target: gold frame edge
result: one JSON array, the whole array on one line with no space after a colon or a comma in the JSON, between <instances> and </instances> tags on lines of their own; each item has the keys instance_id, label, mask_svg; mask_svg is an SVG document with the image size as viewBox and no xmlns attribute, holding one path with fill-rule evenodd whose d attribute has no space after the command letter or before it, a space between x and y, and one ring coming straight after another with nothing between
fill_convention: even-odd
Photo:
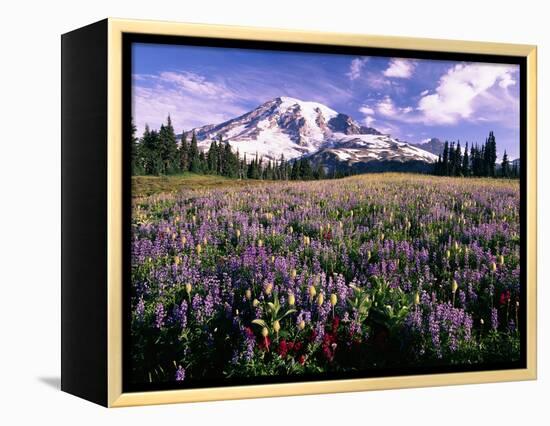
<instances>
[{"instance_id":1,"label":"gold frame edge","mask_svg":"<svg viewBox=\"0 0 550 426\"><path fill-rule=\"evenodd\" d=\"M107 285L108 391L107 406L112 407L270 397L436 386L531 380L537 379L537 241L536 237L537 221L537 46L530 45L353 34L346 34L219 25L197 24L108 18L108 80L107 239ZM520 369L372 378L223 387L127 393L122 393L122 37L122 33L135 33L254 40L405 49L518 56L527 58L527 149L529 161L527 172L527 328L527 368Z\"/></svg>"}]
</instances>

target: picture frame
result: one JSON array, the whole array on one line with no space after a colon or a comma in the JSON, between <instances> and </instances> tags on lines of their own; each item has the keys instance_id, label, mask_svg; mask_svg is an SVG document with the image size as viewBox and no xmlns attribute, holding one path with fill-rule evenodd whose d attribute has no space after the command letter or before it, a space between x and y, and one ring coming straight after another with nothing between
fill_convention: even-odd
<instances>
[{"instance_id":1,"label":"picture frame","mask_svg":"<svg viewBox=\"0 0 550 426\"><path fill-rule=\"evenodd\" d=\"M536 129L537 89L536 46L527 45L348 34L117 19L110 18L62 35L62 51L62 309L61 386L63 391L108 407L359 391L536 379L536 308L537 207L536 203L537 167ZM134 387L124 380L132 374L128 368L130 305L131 248L132 188L129 141L132 115L132 42L182 46L191 45L278 51L380 56L394 58L505 63L509 61L519 67L519 137L522 162L518 184L521 203L519 228L520 295L515 315L521 315L520 351L520 359L514 363L483 369L467 366L440 367L433 369L386 370L387 374L369 375L363 371L353 375L291 376L277 380L268 377L258 381L200 382L188 388L176 386L172 381L166 385Z\"/></svg>"}]
</instances>

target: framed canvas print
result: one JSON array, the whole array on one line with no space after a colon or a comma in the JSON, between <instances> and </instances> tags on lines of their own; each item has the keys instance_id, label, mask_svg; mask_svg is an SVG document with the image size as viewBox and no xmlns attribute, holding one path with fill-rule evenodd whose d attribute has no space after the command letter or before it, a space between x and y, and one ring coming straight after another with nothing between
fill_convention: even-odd
<instances>
[{"instance_id":1,"label":"framed canvas print","mask_svg":"<svg viewBox=\"0 0 550 426\"><path fill-rule=\"evenodd\" d=\"M534 46L107 19L62 36L62 390L106 406L117 406L536 379L536 50Z\"/></svg>"}]
</instances>

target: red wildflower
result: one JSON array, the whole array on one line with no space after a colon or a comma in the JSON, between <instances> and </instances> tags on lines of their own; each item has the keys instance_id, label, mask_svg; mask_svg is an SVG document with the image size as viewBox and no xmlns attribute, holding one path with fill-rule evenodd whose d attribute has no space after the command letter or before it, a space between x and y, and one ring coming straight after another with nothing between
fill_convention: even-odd
<instances>
[{"instance_id":1,"label":"red wildflower","mask_svg":"<svg viewBox=\"0 0 550 426\"><path fill-rule=\"evenodd\" d=\"M297 353L298 352L302 349L303 345L302 342L295 342L294 345L294 349Z\"/></svg>"},{"instance_id":2,"label":"red wildflower","mask_svg":"<svg viewBox=\"0 0 550 426\"><path fill-rule=\"evenodd\" d=\"M285 358L287 355L289 348L287 343L285 339L282 339L279 344L278 350L277 351L279 355L283 358Z\"/></svg>"},{"instance_id":3,"label":"red wildflower","mask_svg":"<svg viewBox=\"0 0 550 426\"><path fill-rule=\"evenodd\" d=\"M260 336L258 340L258 348L261 350L269 350L269 349L271 342L269 336L263 337L264 336Z\"/></svg>"},{"instance_id":4,"label":"red wildflower","mask_svg":"<svg viewBox=\"0 0 550 426\"><path fill-rule=\"evenodd\" d=\"M334 351L330 348L332 347L323 345L323 354L328 361L331 362L333 361L334 357Z\"/></svg>"},{"instance_id":5,"label":"red wildflower","mask_svg":"<svg viewBox=\"0 0 550 426\"><path fill-rule=\"evenodd\" d=\"M340 320L341 319L337 316L335 316L332 321L332 333L336 333L339 326Z\"/></svg>"},{"instance_id":6,"label":"red wildflower","mask_svg":"<svg viewBox=\"0 0 550 426\"><path fill-rule=\"evenodd\" d=\"M306 360L305 356L303 355L302 355L298 358L298 362L302 365L304 365Z\"/></svg>"},{"instance_id":7,"label":"red wildflower","mask_svg":"<svg viewBox=\"0 0 550 426\"><path fill-rule=\"evenodd\" d=\"M504 291L506 292L501 293L500 298L500 305L505 305L510 301L511 295L511 294L509 290Z\"/></svg>"},{"instance_id":8,"label":"red wildflower","mask_svg":"<svg viewBox=\"0 0 550 426\"><path fill-rule=\"evenodd\" d=\"M310 336L309 340L312 342L316 340L317 334L315 330L312 330Z\"/></svg>"},{"instance_id":9,"label":"red wildflower","mask_svg":"<svg viewBox=\"0 0 550 426\"><path fill-rule=\"evenodd\" d=\"M323 338L322 347L323 354L328 361L331 362L333 361L337 345L336 344L336 335L332 333L326 333Z\"/></svg>"},{"instance_id":10,"label":"red wildflower","mask_svg":"<svg viewBox=\"0 0 550 426\"><path fill-rule=\"evenodd\" d=\"M323 345L330 345L335 342L335 336L331 333L326 333L323 338Z\"/></svg>"}]
</instances>

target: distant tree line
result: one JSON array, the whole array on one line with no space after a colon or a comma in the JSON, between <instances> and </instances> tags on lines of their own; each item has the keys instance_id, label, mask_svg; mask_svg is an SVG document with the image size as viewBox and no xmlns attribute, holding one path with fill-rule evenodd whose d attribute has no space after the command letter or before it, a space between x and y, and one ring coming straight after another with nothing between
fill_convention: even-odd
<instances>
[{"instance_id":1,"label":"distant tree line","mask_svg":"<svg viewBox=\"0 0 550 426\"><path fill-rule=\"evenodd\" d=\"M218 140L212 141L208 150L204 152L199 149L195 133L192 134L189 143L186 132L182 132L181 142L177 144L177 138L169 115L166 123L161 125L159 131L151 130L147 124L141 138L136 137L137 128L132 123L132 171L134 175L167 175L187 172L217 175L233 178L246 179L287 180L309 180L344 177L343 173L334 173L330 176L326 176L324 167L320 165L313 167L310 161L305 158L287 161L283 154L278 161L265 160L257 155L251 160L247 160L246 154L241 158L238 151L234 152L229 142L223 140L221 135Z\"/></svg>"},{"instance_id":2,"label":"distant tree line","mask_svg":"<svg viewBox=\"0 0 550 426\"><path fill-rule=\"evenodd\" d=\"M468 150L468 142L462 150L459 140L457 143L445 141L443 153L439 155L438 159L434 166L434 174L442 176L457 176L494 177L515 178L519 177L519 170L517 165L512 165L505 150L499 168L496 163L497 153L496 139L492 130L484 143L480 146L477 144L472 144Z\"/></svg>"},{"instance_id":3,"label":"distant tree line","mask_svg":"<svg viewBox=\"0 0 550 426\"><path fill-rule=\"evenodd\" d=\"M324 179L328 178L325 173L324 168L320 165L314 168L309 160L304 158L287 161L283 154L278 161L265 160L257 155L248 163L246 153L242 161L243 173L242 178L254 179L277 180L309 180Z\"/></svg>"}]
</instances>

